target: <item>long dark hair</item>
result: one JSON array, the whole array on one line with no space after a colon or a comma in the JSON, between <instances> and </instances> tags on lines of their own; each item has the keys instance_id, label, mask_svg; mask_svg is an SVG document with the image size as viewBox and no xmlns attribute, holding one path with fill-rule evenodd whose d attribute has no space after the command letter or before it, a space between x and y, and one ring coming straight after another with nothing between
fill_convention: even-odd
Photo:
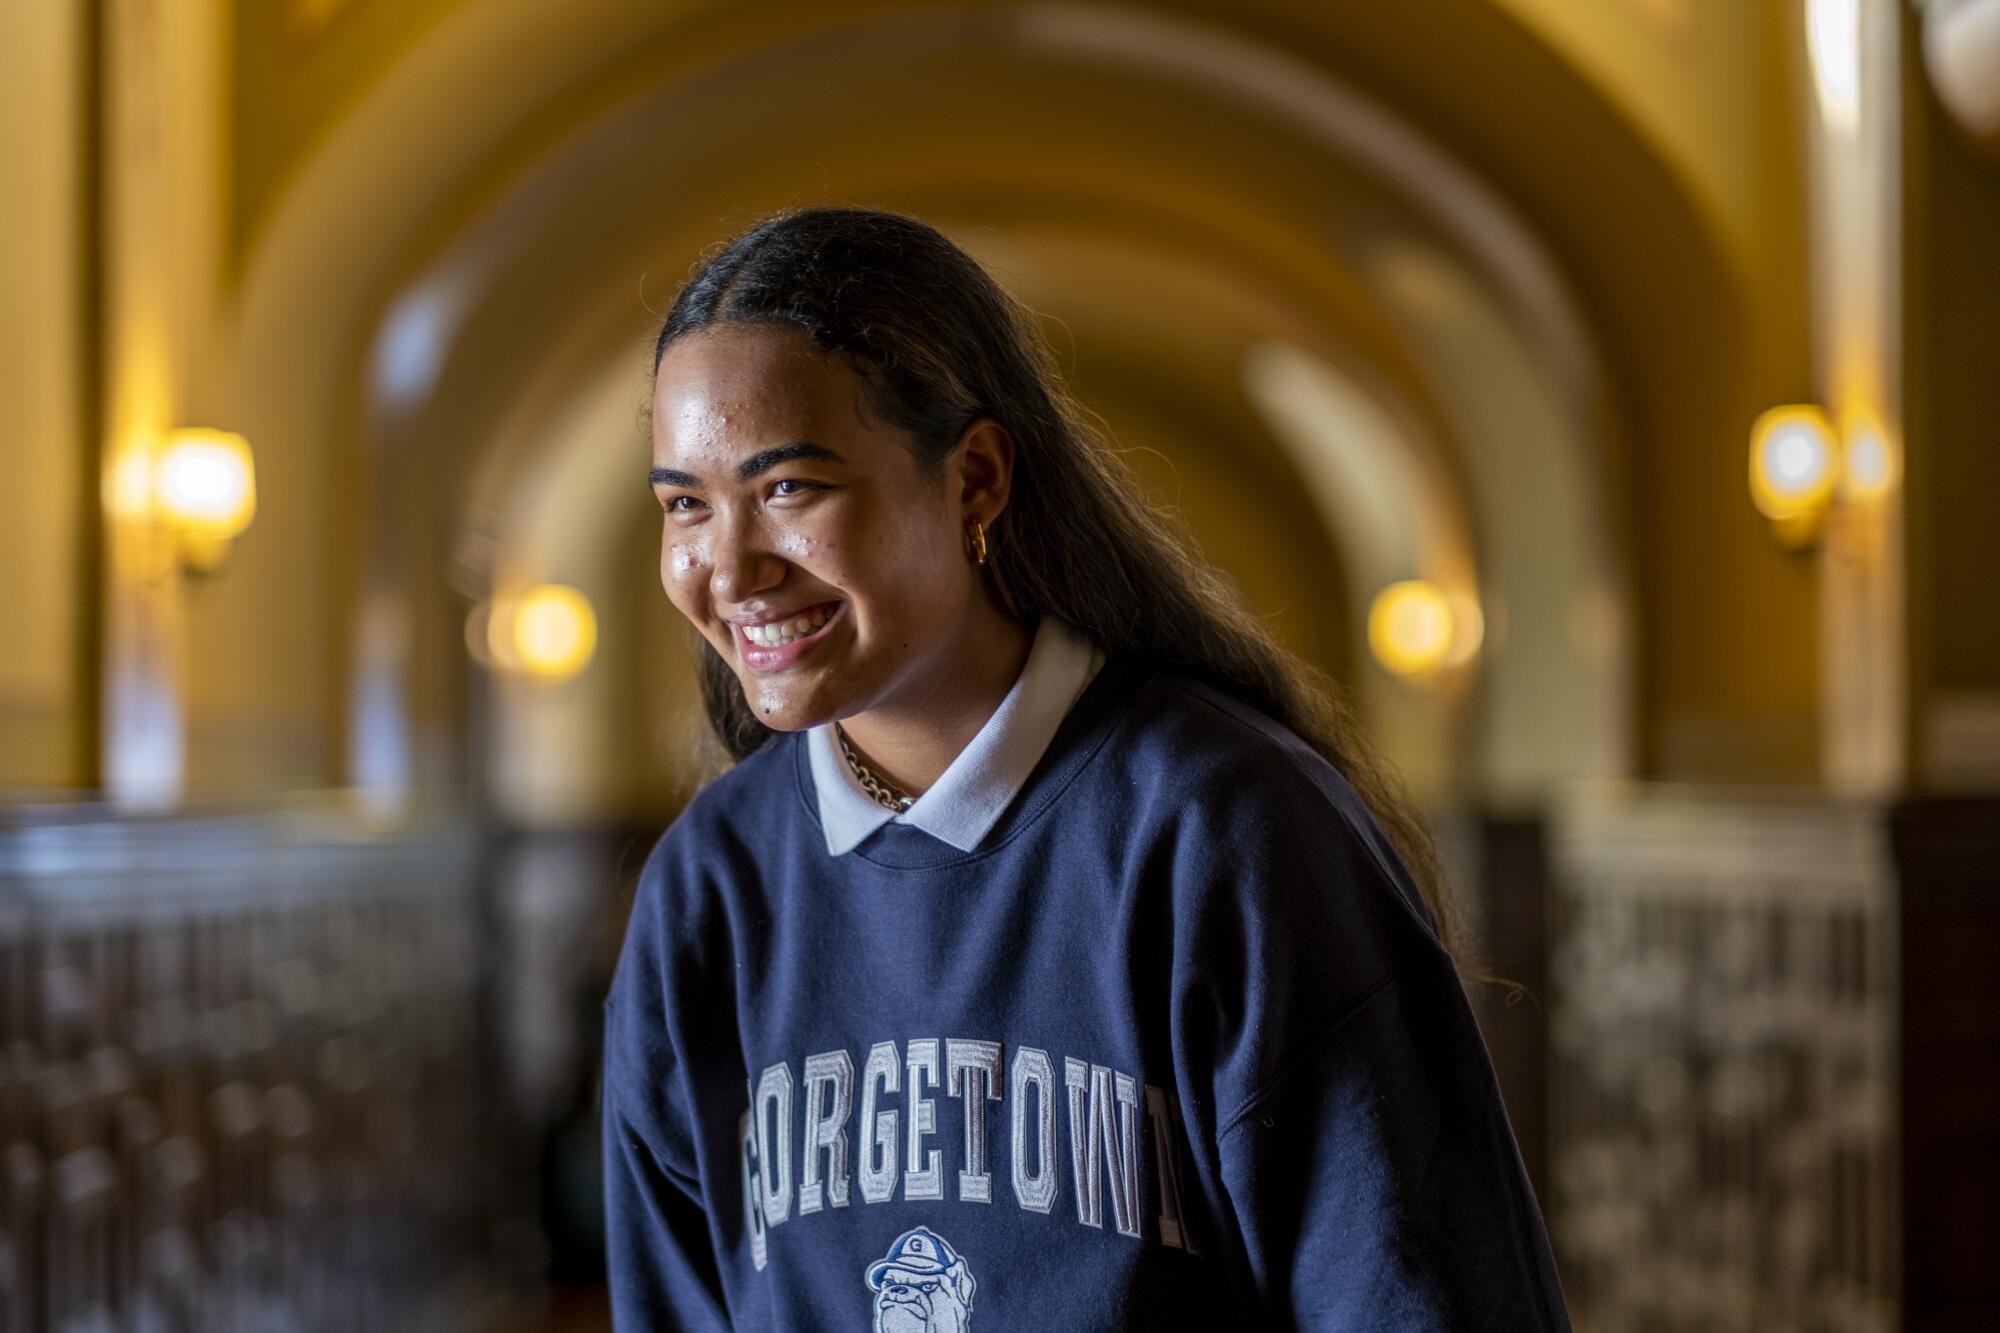
<instances>
[{"instance_id":1,"label":"long dark hair","mask_svg":"<svg viewBox=\"0 0 2000 1333\"><path fill-rule=\"evenodd\" d=\"M900 213L847 207L786 208L704 254L671 307L656 338L653 369L676 338L714 324L748 322L795 327L844 357L862 379L865 398L879 418L906 431L923 466L936 470L975 419L989 415L1008 428L1016 448L1009 503L989 530L987 574L1005 611L1026 623L1052 613L1114 651L1125 649L1201 680L1266 712L1307 741L1347 778L1397 847L1451 951L1462 933L1436 848L1393 771L1375 754L1333 680L1281 647L1184 536L1144 500L1139 484L1069 392L1033 315L968 254L931 225ZM701 693L713 730L732 760L753 753L773 735L750 710L733 669L698 635Z\"/></svg>"}]
</instances>

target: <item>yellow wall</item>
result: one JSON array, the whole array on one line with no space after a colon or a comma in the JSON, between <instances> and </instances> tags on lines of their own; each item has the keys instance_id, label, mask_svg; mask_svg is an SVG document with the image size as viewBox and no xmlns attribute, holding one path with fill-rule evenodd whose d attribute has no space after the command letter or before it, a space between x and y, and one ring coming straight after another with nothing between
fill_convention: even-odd
<instances>
[{"instance_id":1,"label":"yellow wall","mask_svg":"<svg viewBox=\"0 0 2000 1333\"><path fill-rule=\"evenodd\" d=\"M1750 0L1494 0L1563 54L1618 106L1677 171L1734 242L1743 261L1753 263L1774 190L1785 183L1771 180L1761 128L1769 109L1761 93L1783 58L1771 18L1776 5Z\"/></svg>"},{"instance_id":2,"label":"yellow wall","mask_svg":"<svg viewBox=\"0 0 2000 1333\"><path fill-rule=\"evenodd\" d=\"M464 0L252 0L232 5L232 96L237 105L256 110L232 118L227 128L235 170L231 188L231 229L238 256L250 250L273 202L322 141L332 124L398 59Z\"/></svg>"},{"instance_id":3,"label":"yellow wall","mask_svg":"<svg viewBox=\"0 0 2000 1333\"><path fill-rule=\"evenodd\" d=\"M4 479L0 484L0 636L0 787L47 789L90 781L89 678L81 668L88 632L83 548L86 366L83 358L86 130L82 6L57 3L0 4L0 198L0 354L0 398L9 416Z\"/></svg>"},{"instance_id":4,"label":"yellow wall","mask_svg":"<svg viewBox=\"0 0 2000 1333\"><path fill-rule=\"evenodd\" d=\"M1356 22L1387 26L1382 14L1421 11L1432 40L1421 58L1381 69L1381 85L1520 202L1558 254L1604 338L1632 447L1626 458L1627 519L1640 609L1642 771L1654 777L1812 781L1819 763L1817 582L1811 560L1780 550L1751 504L1743 481L1749 426L1763 408L1811 395L1795 22L1791 6L1730 0L1490 0L1491 23L1445 21L1454 7L1442 0L1405 0ZM1603 100L1579 99L1570 79L1579 73ZM1483 100L1477 90L1499 86L1506 96Z\"/></svg>"}]
</instances>

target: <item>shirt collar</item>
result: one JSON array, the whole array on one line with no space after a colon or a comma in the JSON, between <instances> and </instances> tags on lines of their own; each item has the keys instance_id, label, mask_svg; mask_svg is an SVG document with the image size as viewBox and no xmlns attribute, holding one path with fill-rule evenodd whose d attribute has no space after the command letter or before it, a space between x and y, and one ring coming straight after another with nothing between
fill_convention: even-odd
<instances>
[{"instance_id":1,"label":"shirt collar","mask_svg":"<svg viewBox=\"0 0 2000 1333\"><path fill-rule=\"evenodd\" d=\"M868 797L842 756L832 722L811 728L806 742L822 826L830 854L843 855L889 820L910 824L966 853L974 849L1023 787L1068 711L1104 661L1102 648L1076 628L1045 614L1040 620L1023 671L988 720L930 788L899 814Z\"/></svg>"}]
</instances>

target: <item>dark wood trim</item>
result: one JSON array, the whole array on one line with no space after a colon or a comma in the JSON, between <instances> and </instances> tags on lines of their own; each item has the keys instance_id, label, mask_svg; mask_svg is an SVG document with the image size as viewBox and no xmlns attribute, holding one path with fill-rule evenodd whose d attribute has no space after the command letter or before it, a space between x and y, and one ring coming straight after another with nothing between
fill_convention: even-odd
<instances>
[{"instance_id":1,"label":"dark wood trim","mask_svg":"<svg viewBox=\"0 0 2000 1333\"><path fill-rule=\"evenodd\" d=\"M2000 1267L1993 1264L1993 1244L2000 1224L2000 973L2000 797L1916 799L1890 811L1890 831L1900 890L1900 1098L1903 1207L1903 1320L1905 1328L1947 1330L2000 1327Z\"/></svg>"}]
</instances>

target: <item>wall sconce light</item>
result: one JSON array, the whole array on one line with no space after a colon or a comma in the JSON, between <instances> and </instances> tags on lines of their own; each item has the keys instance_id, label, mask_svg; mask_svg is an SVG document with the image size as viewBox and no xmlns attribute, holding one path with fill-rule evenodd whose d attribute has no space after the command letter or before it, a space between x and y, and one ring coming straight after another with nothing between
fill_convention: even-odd
<instances>
[{"instance_id":1,"label":"wall sconce light","mask_svg":"<svg viewBox=\"0 0 2000 1333\"><path fill-rule=\"evenodd\" d=\"M518 596L502 597L474 608L467 627L468 645L481 663L550 683L580 675L594 655L597 633L595 610L587 597L575 588L554 584L537 586Z\"/></svg>"},{"instance_id":2,"label":"wall sconce light","mask_svg":"<svg viewBox=\"0 0 2000 1333\"><path fill-rule=\"evenodd\" d=\"M242 436L211 429L184 429L173 432L155 462L154 492L156 511L171 535L183 568L194 574L208 574L220 565L232 540L246 529L255 513L254 467L249 446Z\"/></svg>"},{"instance_id":3,"label":"wall sconce light","mask_svg":"<svg viewBox=\"0 0 2000 1333\"><path fill-rule=\"evenodd\" d=\"M1771 521L1775 537L1789 550L1808 547L1817 537L1833 495L1838 468L1834 431L1824 411L1811 405L1787 405L1760 414L1752 428L1748 478L1754 504Z\"/></svg>"}]
</instances>

